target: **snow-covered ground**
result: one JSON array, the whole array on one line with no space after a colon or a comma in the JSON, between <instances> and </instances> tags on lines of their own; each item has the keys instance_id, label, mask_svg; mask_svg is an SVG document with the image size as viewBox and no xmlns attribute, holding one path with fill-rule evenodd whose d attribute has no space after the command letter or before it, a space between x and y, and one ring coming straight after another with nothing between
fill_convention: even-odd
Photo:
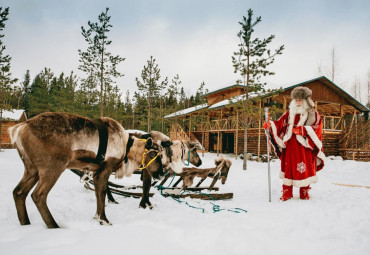
<instances>
[{"instance_id":1,"label":"snow-covered ground","mask_svg":"<svg viewBox=\"0 0 370 255\"><path fill-rule=\"evenodd\" d=\"M193 206L204 208L205 213L169 198L162 197L157 189L150 190L156 194L150 200L156 206L151 210L138 208L139 203L138 199L115 196L120 204L108 204L106 208L107 217L114 225L101 227L93 218L96 208L94 192L84 189L77 176L66 170L48 196L48 206L61 229L47 229L31 198L26 199L31 225L23 226L19 224L11 192L23 175L23 166L16 150L6 150L0 153L0 197L0 255L21 254L34 255L49 254L148 254L239 254L272 254L276 255L301 254L370 254L370 189L363 187L347 187L332 184L339 183L370 186L370 163L327 159L325 168L318 173L319 183L312 185L311 200L303 201L298 199L298 190L294 190L295 198L286 202L279 202L281 182L278 177L279 169L279 161L271 162L272 178L272 202L268 203L267 163L248 162L248 171L242 171L242 160L232 159L233 163L225 186L218 183L221 192L234 192L233 200L214 202L223 209L234 208L244 208L248 213L236 213L225 211L213 213L211 202L188 199L184 200ZM215 154L208 153L203 157L204 167L212 166ZM124 184L139 184L139 176L135 175L130 178L118 181ZM232 158L231 154L224 157Z\"/></svg>"}]
</instances>

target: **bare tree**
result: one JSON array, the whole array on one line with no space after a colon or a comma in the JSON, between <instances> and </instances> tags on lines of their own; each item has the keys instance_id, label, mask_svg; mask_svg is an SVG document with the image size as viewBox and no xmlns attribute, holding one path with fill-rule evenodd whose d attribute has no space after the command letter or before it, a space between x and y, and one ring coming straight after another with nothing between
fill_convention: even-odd
<instances>
[{"instance_id":1,"label":"bare tree","mask_svg":"<svg viewBox=\"0 0 370 255\"><path fill-rule=\"evenodd\" d=\"M352 86L352 90L354 98L358 100L359 101L361 101L361 97L360 93L361 89L361 85L360 81L358 77L355 77L355 79Z\"/></svg>"},{"instance_id":2,"label":"bare tree","mask_svg":"<svg viewBox=\"0 0 370 255\"><path fill-rule=\"evenodd\" d=\"M333 47L331 51L330 58L331 59L330 66L330 77L332 81L333 82L334 82L336 77L338 76L340 69L339 59L336 54L335 47Z\"/></svg>"},{"instance_id":3,"label":"bare tree","mask_svg":"<svg viewBox=\"0 0 370 255\"><path fill-rule=\"evenodd\" d=\"M318 75L324 75L328 77L333 82L335 82L337 79L340 73L341 68L340 61L340 60L337 54L335 47L333 47L330 52L330 61L326 62L320 61L317 65L317 71Z\"/></svg>"}]
</instances>

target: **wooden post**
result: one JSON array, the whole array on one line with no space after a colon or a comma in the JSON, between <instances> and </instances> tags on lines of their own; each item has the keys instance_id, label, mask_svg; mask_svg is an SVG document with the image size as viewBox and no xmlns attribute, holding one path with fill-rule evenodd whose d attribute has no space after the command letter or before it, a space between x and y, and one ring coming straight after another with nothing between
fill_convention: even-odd
<instances>
[{"instance_id":1,"label":"wooden post","mask_svg":"<svg viewBox=\"0 0 370 255\"><path fill-rule=\"evenodd\" d=\"M190 141L191 133L191 126L192 118L192 114L190 114L189 118L190 116L189 123L189 134L188 137L189 135L189 139Z\"/></svg>"},{"instance_id":2,"label":"wooden post","mask_svg":"<svg viewBox=\"0 0 370 255\"><path fill-rule=\"evenodd\" d=\"M235 157L237 160L238 152L238 138L239 122L239 109L237 106L236 111L236 133L235 131L236 135L236 140L235 151L234 154L235 152Z\"/></svg>"},{"instance_id":3,"label":"wooden post","mask_svg":"<svg viewBox=\"0 0 370 255\"><path fill-rule=\"evenodd\" d=\"M318 108L318 106L317 101L314 102L315 108L316 112Z\"/></svg>"},{"instance_id":4,"label":"wooden post","mask_svg":"<svg viewBox=\"0 0 370 255\"><path fill-rule=\"evenodd\" d=\"M220 118L218 122L218 130L217 145L217 156L219 156L220 148L220 130L221 126L222 114L222 107L220 113Z\"/></svg>"},{"instance_id":5,"label":"wooden post","mask_svg":"<svg viewBox=\"0 0 370 255\"><path fill-rule=\"evenodd\" d=\"M286 112L287 106L287 101L285 96L282 98L284 99L283 104L283 112Z\"/></svg>"},{"instance_id":6,"label":"wooden post","mask_svg":"<svg viewBox=\"0 0 370 255\"><path fill-rule=\"evenodd\" d=\"M257 162L261 161L260 160L260 148L261 132L260 133L261 125L261 115L262 101L261 99L259 106L259 116L258 125L259 123L258 130L258 149Z\"/></svg>"},{"instance_id":7,"label":"wooden post","mask_svg":"<svg viewBox=\"0 0 370 255\"><path fill-rule=\"evenodd\" d=\"M340 105L340 114L341 120L340 118L341 125L341 129L343 132L344 126L344 118L343 120L344 114L343 109L343 105Z\"/></svg>"},{"instance_id":8,"label":"wooden post","mask_svg":"<svg viewBox=\"0 0 370 255\"><path fill-rule=\"evenodd\" d=\"M177 140L178 134L177 136L177 131L178 127L177 116L175 119L175 140Z\"/></svg>"}]
</instances>

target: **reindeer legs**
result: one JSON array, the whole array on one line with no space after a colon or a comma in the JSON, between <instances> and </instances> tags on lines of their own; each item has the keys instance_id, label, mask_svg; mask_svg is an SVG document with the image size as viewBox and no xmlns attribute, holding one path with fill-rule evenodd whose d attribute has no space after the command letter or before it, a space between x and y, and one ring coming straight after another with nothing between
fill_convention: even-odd
<instances>
[{"instance_id":1,"label":"reindeer legs","mask_svg":"<svg viewBox=\"0 0 370 255\"><path fill-rule=\"evenodd\" d=\"M44 221L48 228L60 228L56 222L51 214L47 205L47 198L48 194L58 179L65 168L65 165L58 168L54 165L54 169L51 174L44 174L39 176L39 181L36 187L31 196L39 211ZM38 173L44 173L48 171L42 171L39 169Z\"/></svg>"},{"instance_id":2,"label":"reindeer legs","mask_svg":"<svg viewBox=\"0 0 370 255\"><path fill-rule=\"evenodd\" d=\"M34 170L29 168L27 169L26 167L24 174L24 175L19 183L15 188L13 191L13 195L18 216L21 225L29 225L30 221L28 215L25 202L26 198L30 191L36 184L38 180L38 177L37 172L31 170Z\"/></svg>"},{"instance_id":3,"label":"reindeer legs","mask_svg":"<svg viewBox=\"0 0 370 255\"><path fill-rule=\"evenodd\" d=\"M144 208L144 209L147 207L151 209L153 208L149 200L149 194L151 186L151 176L148 172L148 169L143 169L142 172L143 190L142 198L140 202L139 207Z\"/></svg>"},{"instance_id":4,"label":"reindeer legs","mask_svg":"<svg viewBox=\"0 0 370 255\"><path fill-rule=\"evenodd\" d=\"M94 176L95 196L96 194L97 204L97 211L95 217L96 220L100 222L101 225L111 225L108 220L105 214L105 199L107 194L108 182L109 177L112 172L113 171L108 169L104 163L103 166L98 170Z\"/></svg>"}]
</instances>

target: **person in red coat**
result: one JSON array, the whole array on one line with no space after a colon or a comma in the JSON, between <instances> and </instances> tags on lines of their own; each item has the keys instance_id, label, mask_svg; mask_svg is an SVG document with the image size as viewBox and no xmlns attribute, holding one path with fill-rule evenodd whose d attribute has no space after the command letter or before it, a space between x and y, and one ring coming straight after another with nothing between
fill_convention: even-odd
<instances>
[{"instance_id":1,"label":"person in red coat","mask_svg":"<svg viewBox=\"0 0 370 255\"><path fill-rule=\"evenodd\" d=\"M313 92L308 88L299 86L293 89L291 94L292 100L289 106L289 110L282 115L278 120L265 123L265 128L269 128L271 140L270 141L273 146L276 154L281 160L281 168L280 177L283 181L282 195L280 200L285 201L293 197L293 187L300 187L300 198L306 200L310 199L309 194L310 184L319 181L315 173L324 167L325 156L323 152L322 139L322 120L319 114L314 108L314 104L311 98Z\"/></svg>"}]
</instances>

